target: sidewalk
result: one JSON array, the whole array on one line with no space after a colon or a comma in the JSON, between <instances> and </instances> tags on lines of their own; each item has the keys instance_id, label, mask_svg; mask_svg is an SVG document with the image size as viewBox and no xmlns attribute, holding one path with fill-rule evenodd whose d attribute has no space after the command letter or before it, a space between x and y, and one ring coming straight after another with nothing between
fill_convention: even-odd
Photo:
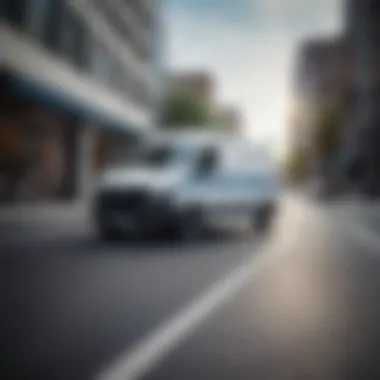
<instances>
[{"instance_id":1,"label":"sidewalk","mask_svg":"<svg viewBox=\"0 0 380 380\"><path fill-rule=\"evenodd\" d=\"M89 230L89 206L87 202L69 203L64 202L60 203L53 203L27 204L10 205L0 205L0 242L5 243L25 241L48 240L60 237L64 237L77 236L84 233Z\"/></svg>"},{"instance_id":2,"label":"sidewalk","mask_svg":"<svg viewBox=\"0 0 380 380\"><path fill-rule=\"evenodd\" d=\"M311 191L308 189L302 188L293 192L296 196L307 199L310 201L314 202L323 208L330 211L339 216L339 218L351 223L366 230L373 235L379 235L379 242L380 240L380 199L370 200L354 193L346 194L324 199L317 196Z\"/></svg>"},{"instance_id":3,"label":"sidewalk","mask_svg":"<svg viewBox=\"0 0 380 380\"><path fill-rule=\"evenodd\" d=\"M358 224L368 230L369 232L380 235L380 200L373 200L371 201L357 197L353 196L348 196L340 199L334 202L334 208L342 217L347 219L347 221Z\"/></svg>"},{"instance_id":4,"label":"sidewalk","mask_svg":"<svg viewBox=\"0 0 380 380\"><path fill-rule=\"evenodd\" d=\"M360 207L352 207L351 214L353 218L357 218L358 222L361 222L363 226L367 227L370 231L380 236L380 209L378 205L374 206L375 205L364 205Z\"/></svg>"}]
</instances>

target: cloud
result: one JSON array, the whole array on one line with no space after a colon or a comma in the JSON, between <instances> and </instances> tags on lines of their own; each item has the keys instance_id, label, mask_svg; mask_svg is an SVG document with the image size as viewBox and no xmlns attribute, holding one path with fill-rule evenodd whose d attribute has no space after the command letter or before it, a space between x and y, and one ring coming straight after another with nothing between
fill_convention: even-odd
<instances>
[{"instance_id":1,"label":"cloud","mask_svg":"<svg viewBox=\"0 0 380 380\"><path fill-rule=\"evenodd\" d=\"M251 22L252 18L255 14L253 11L254 3L248 0L166 0L166 3L169 8L175 11L185 11L189 17L206 18L210 20L217 20L220 22L226 22L230 24L242 24Z\"/></svg>"},{"instance_id":2,"label":"cloud","mask_svg":"<svg viewBox=\"0 0 380 380\"><path fill-rule=\"evenodd\" d=\"M247 0L256 4L259 10L261 18L268 28L283 29L293 30L295 32L315 32L319 31L329 33L334 32L341 27L341 20L343 5L342 0L253 0Z\"/></svg>"}]
</instances>

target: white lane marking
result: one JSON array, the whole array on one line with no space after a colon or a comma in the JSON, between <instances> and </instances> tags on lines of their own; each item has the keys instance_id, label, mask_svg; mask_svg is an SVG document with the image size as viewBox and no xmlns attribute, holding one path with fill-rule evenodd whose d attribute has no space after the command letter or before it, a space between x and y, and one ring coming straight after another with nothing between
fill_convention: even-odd
<instances>
[{"instance_id":1,"label":"white lane marking","mask_svg":"<svg viewBox=\"0 0 380 380\"><path fill-rule=\"evenodd\" d=\"M98 380L135 380L140 378L147 373L172 350L192 332L218 307L237 292L246 282L254 276L259 274L265 267L279 257L280 253L267 252L269 247L266 248L260 254L256 254L243 264L229 274L222 280L220 280L212 286L206 292L202 294L176 315L166 320L157 328L140 341L129 350L125 352L111 365L99 374L96 378Z\"/></svg>"}]
</instances>

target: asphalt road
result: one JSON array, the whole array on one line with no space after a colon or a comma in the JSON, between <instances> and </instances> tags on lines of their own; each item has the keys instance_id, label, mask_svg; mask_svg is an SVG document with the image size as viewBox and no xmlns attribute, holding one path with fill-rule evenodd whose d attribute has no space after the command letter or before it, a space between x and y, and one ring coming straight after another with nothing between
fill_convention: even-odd
<instances>
[{"instance_id":1,"label":"asphalt road","mask_svg":"<svg viewBox=\"0 0 380 380\"><path fill-rule=\"evenodd\" d=\"M6 379L179 379L380 379L380 246L374 233L365 235L354 219L328 206L294 198L286 200L271 235L264 238L247 231L232 231L214 236L198 244L183 246L170 242L121 242L113 244L98 243L84 233L33 242L9 243L1 247L0 264L0 298L2 309L0 316L0 369Z\"/></svg>"}]
</instances>

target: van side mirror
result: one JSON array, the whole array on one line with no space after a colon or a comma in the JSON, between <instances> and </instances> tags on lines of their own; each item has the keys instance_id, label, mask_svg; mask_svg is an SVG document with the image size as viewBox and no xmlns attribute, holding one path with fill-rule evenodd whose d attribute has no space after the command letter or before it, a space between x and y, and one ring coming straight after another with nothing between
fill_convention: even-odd
<instances>
[{"instance_id":1,"label":"van side mirror","mask_svg":"<svg viewBox=\"0 0 380 380\"><path fill-rule=\"evenodd\" d=\"M206 176L210 175L216 170L217 166L217 155L215 151L211 149L208 149L203 152L200 156L195 168L195 174L198 176Z\"/></svg>"}]
</instances>

